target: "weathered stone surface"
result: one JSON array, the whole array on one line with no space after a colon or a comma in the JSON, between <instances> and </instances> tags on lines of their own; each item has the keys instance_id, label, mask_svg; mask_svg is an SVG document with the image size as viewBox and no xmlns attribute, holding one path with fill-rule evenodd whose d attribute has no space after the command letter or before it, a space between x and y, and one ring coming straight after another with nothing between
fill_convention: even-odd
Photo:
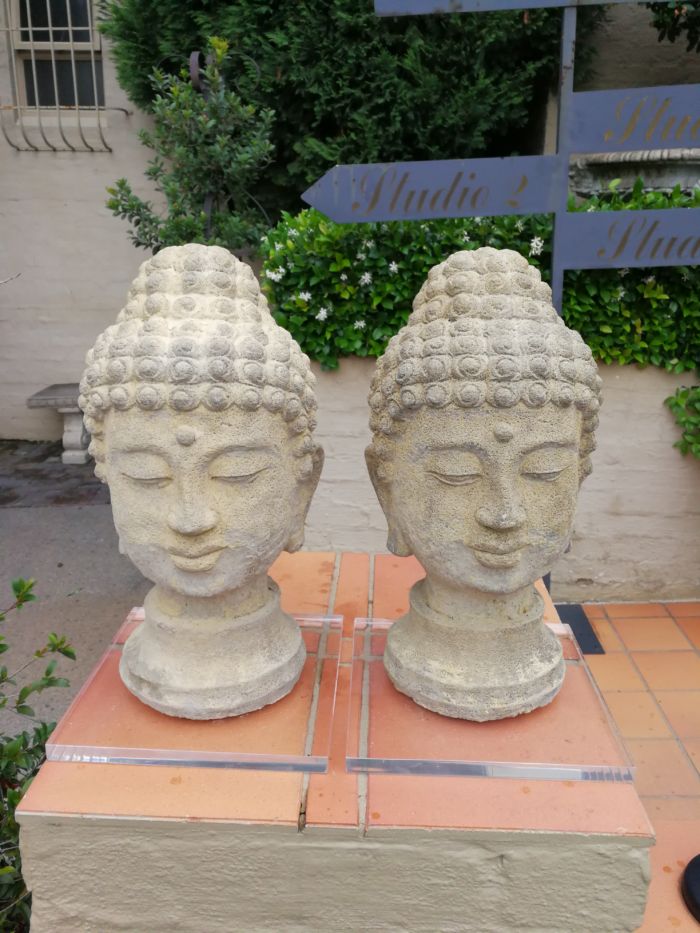
<instances>
[{"instance_id":1,"label":"weathered stone surface","mask_svg":"<svg viewBox=\"0 0 700 933\"><path fill-rule=\"evenodd\" d=\"M88 354L80 395L98 476L109 485L121 549L155 585L145 601L145 623L131 635L122 652L121 675L128 688L148 705L171 715L203 720L241 714L278 700L296 684L306 655L298 626L280 610L277 589L266 571L281 551L301 548L305 516L322 467L323 453L312 437L316 404L309 362L290 335L273 321L252 271L223 248L190 245L167 248L143 265L116 324L105 331Z\"/></svg>"},{"instance_id":2,"label":"weathered stone surface","mask_svg":"<svg viewBox=\"0 0 700 933\"><path fill-rule=\"evenodd\" d=\"M389 527L388 548L397 555L415 554L428 575L412 589L410 611L391 628L384 657L385 667L395 686L423 706L449 716L483 721L521 714L551 701L561 686L565 670L560 645L542 621L542 608L533 584L566 549L571 535L579 484L589 472L601 383L591 352L577 333L567 329L551 305L551 292L534 267L515 251L484 248L455 254L434 268L415 299L412 315L379 361L370 394L372 442L366 453L369 472Z\"/></svg>"}]
</instances>

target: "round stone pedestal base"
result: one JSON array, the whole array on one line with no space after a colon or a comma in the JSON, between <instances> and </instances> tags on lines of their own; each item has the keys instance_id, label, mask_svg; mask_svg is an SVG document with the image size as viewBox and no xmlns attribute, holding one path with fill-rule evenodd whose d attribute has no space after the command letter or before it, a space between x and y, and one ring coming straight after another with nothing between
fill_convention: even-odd
<instances>
[{"instance_id":1,"label":"round stone pedestal base","mask_svg":"<svg viewBox=\"0 0 700 933\"><path fill-rule=\"evenodd\" d=\"M384 666L394 686L423 707L446 716L477 721L484 721L516 716L551 702L562 685L565 669L561 645L556 637L542 622L543 602L533 589L532 609L516 621L504 620L500 627L497 620L445 618L432 611L423 600L421 581L411 590L410 611L390 628L384 655Z\"/></svg>"},{"instance_id":2,"label":"round stone pedestal base","mask_svg":"<svg viewBox=\"0 0 700 933\"><path fill-rule=\"evenodd\" d=\"M270 579L270 599L260 610L240 617L215 621L165 617L154 608L151 593L145 600L145 620L132 634L124 645L120 666L120 676L130 692L147 705L167 715L198 720L216 719L244 714L275 702L290 692L299 678L306 658L306 652L299 627L293 619L282 612L279 605L279 590Z\"/></svg>"}]
</instances>

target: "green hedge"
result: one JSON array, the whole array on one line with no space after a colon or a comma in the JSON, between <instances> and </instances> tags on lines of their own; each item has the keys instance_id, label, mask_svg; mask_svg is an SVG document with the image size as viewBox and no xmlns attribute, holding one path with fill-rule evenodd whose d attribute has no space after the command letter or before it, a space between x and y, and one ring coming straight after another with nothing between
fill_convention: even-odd
<instances>
[{"instance_id":1,"label":"green hedge","mask_svg":"<svg viewBox=\"0 0 700 933\"><path fill-rule=\"evenodd\" d=\"M471 16L376 17L370 0L108 0L103 5L102 29L111 39L119 82L133 101L149 110L155 97L150 75L154 70L177 75L194 49L205 49L209 35L228 40L231 52L226 74L228 83L247 105L276 111L271 135L276 155L252 193L277 218L281 208L297 209L299 193L336 163L458 158L534 151L548 90L557 79L561 10L510 11ZM591 30L602 15L601 9L588 7L579 12L577 75L581 75L592 53Z\"/></svg>"},{"instance_id":2,"label":"green hedge","mask_svg":"<svg viewBox=\"0 0 700 933\"><path fill-rule=\"evenodd\" d=\"M552 225L550 215L348 225L338 225L312 209L294 216L288 215L262 239L263 283L277 321L290 330L307 354L326 368L335 368L343 355L379 356L390 338L406 322L412 301L431 267L456 250L490 246L515 249L541 268L544 279L549 279ZM700 366L700 269L696 267L661 267L650 269L574 271L565 275L564 317L568 325L578 330L601 362L653 364L679 373ZM619 195L615 189L574 208L604 210L700 206L700 187L688 196L677 189L670 194L644 192L641 180L630 195Z\"/></svg>"}]
</instances>

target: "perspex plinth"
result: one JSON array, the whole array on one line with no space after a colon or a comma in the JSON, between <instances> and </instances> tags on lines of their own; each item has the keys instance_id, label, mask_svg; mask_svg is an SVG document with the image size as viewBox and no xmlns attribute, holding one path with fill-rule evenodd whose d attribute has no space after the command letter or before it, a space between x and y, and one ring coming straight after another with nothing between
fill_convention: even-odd
<instances>
[{"instance_id":1,"label":"perspex plinth","mask_svg":"<svg viewBox=\"0 0 700 933\"><path fill-rule=\"evenodd\" d=\"M210 721L195 721L164 715L143 704L127 690L119 675L121 649L127 637L143 619L143 609L134 609L58 725L46 747L48 761L181 766L288 771L323 772L327 770L330 733L337 681L342 616L295 616L301 628L307 651L307 658L298 682L288 695L275 703L245 715ZM316 717L321 693L323 697L323 717ZM94 709L100 709L100 717L94 717Z\"/></svg>"},{"instance_id":2,"label":"perspex plinth","mask_svg":"<svg viewBox=\"0 0 700 933\"><path fill-rule=\"evenodd\" d=\"M513 778L531 780L605 781L632 782L633 768L622 741L582 657L570 627L560 623L547 623L561 642L567 669L562 688L552 703L524 715L488 722L474 722L441 716L422 707L394 687L383 666L383 653L391 620L359 618L355 622L352 693L357 702L349 719L346 763L349 771Z\"/></svg>"}]
</instances>

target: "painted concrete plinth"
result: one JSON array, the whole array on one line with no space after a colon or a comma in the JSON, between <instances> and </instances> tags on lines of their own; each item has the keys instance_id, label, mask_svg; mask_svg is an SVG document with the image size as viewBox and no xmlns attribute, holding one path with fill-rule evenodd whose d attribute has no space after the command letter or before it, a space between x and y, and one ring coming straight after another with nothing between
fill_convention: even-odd
<instances>
[{"instance_id":1,"label":"painted concrete plinth","mask_svg":"<svg viewBox=\"0 0 700 933\"><path fill-rule=\"evenodd\" d=\"M340 666L335 710L321 692L313 734L306 737L312 748L332 716L331 765L326 775L162 766L47 762L19 807L24 875L33 894L32 933L61 933L158 930L292 933L358 931L440 933L622 933L635 930L642 922L649 878L649 848L653 842L652 829L632 784L391 774L355 775L345 771L345 756L348 716L356 718L362 690L351 689L352 619L346 617L346 635L339 646ZM599 716L600 710L580 703L570 710L571 728ZM353 595L340 579L335 604L352 606ZM82 721L98 720L102 712L93 705L80 713ZM548 746L540 734L542 757L547 759Z\"/></svg>"}]
</instances>

